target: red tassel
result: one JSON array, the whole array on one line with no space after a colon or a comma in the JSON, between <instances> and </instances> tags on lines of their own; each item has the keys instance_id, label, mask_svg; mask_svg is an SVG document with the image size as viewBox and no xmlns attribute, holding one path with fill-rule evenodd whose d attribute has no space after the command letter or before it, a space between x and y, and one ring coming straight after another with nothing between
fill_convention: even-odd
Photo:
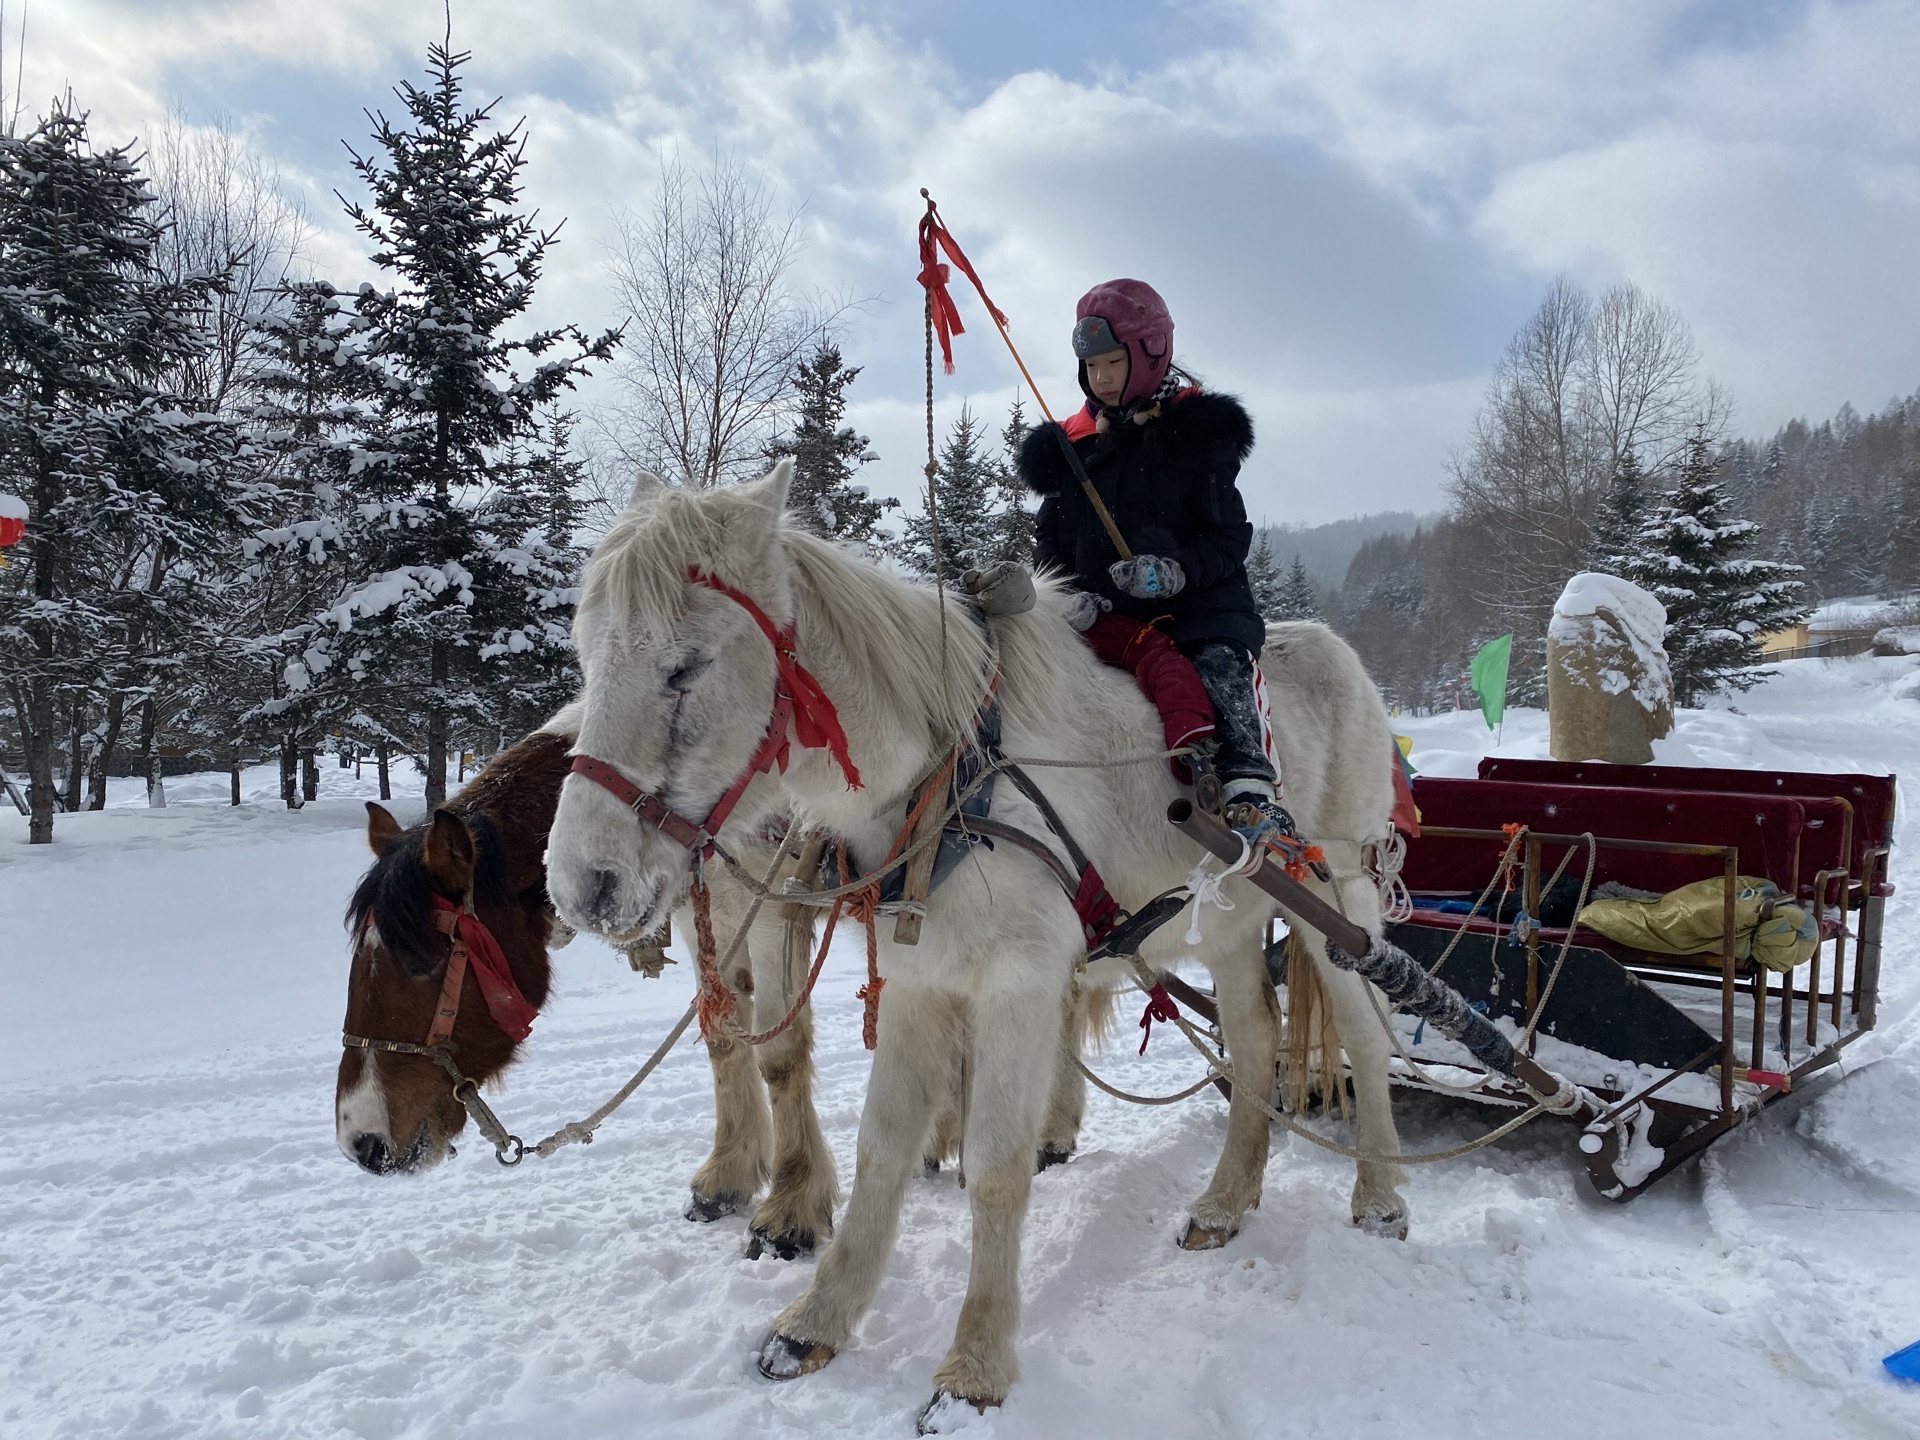
<instances>
[{"instance_id":1,"label":"red tassel","mask_svg":"<svg viewBox=\"0 0 1920 1440\"><path fill-rule=\"evenodd\" d=\"M966 333L957 307L948 289L951 273L948 266L939 260L942 251L970 280L996 323L1005 328L1006 317L992 302L971 263L938 217L930 200L928 210L919 223L918 233L920 268L917 280L927 289L934 330L941 348L944 373L954 374L951 336Z\"/></svg>"},{"instance_id":2,"label":"red tassel","mask_svg":"<svg viewBox=\"0 0 1920 1440\"><path fill-rule=\"evenodd\" d=\"M1164 1023L1171 1023L1178 1015L1177 1007L1163 985L1156 983L1148 993L1147 1003L1138 1026L1144 1031L1139 1053L1144 1056L1151 1034L1152 1023L1157 1020Z\"/></svg>"}]
</instances>

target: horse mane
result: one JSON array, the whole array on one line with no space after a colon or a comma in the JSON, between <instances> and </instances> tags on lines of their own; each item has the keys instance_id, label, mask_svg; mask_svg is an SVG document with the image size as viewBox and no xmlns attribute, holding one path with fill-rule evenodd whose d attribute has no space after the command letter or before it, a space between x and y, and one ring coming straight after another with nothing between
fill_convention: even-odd
<instances>
[{"instance_id":1,"label":"horse mane","mask_svg":"<svg viewBox=\"0 0 1920 1440\"><path fill-rule=\"evenodd\" d=\"M736 584L749 585L755 579L737 540L750 505L764 523L765 507L734 491L696 491L664 488L646 505L623 510L593 550L585 570L576 619L585 612L603 612L614 630L650 644L665 641L684 610L688 572L695 567L717 572Z\"/></svg>"},{"instance_id":2,"label":"horse mane","mask_svg":"<svg viewBox=\"0 0 1920 1440\"><path fill-rule=\"evenodd\" d=\"M629 638L650 643L666 641L686 609L689 570L705 570L751 593L776 623L796 622L804 644L815 637L875 694L856 696L833 683L822 666L822 678L843 708L862 706L894 715L926 715L931 735L942 737L971 734L987 666L987 644L965 605L947 592L943 666L942 615L935 588L791 524L785 514L770 515L761 485L721 491L661 490L644 505L625 510L597 545L587 566L577 617L592 612Z\"/></svg>"},{"instance_id":3,"label":"horse mane","mask_svg":"<svg viewBox=\"0 0 1920 1440\"><path fill-rule=\"evenodd\" d=\"M428 953L433 931L431 898L435 891L423 859L427 827L424 823L397 837L374 862L358 884L346 910L345 922L350 931L368 914L388 949L398 955L412 957ZM461 816L475 842L476 860L474 886L475 901L502 902L510 897L504 856L496 826L486 814L476 812Z\"/></svg>"},{"instance_id":4,"label":"horse mane","mask_svg":"<svg viewBox=\"0 0 1920 1440\"><path fill-rule=\"evenodd\" d=\"M950 589L941 594L931 584L907 577L835 543L783 524L779 538L797 581L794 587L802 635L820 637L836 661L861 678L868 692L854 701L900 715L926 715L932 737L971 736L987 677L988 645L970 610ZM941 604L945 607L944 665ZM828 685L838 695L847 689Z\"/></svg>"}]
</instances>

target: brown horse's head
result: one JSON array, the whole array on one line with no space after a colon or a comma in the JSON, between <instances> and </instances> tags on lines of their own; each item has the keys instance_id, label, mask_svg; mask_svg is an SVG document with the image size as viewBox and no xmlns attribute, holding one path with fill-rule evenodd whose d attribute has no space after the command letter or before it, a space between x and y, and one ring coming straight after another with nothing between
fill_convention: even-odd
<instances>
[{"instance_id":1,"label":"brown horse's head","mask_svg":"<svg viewBox=\"0 0 1920 1440\"><path fill-rule=\"evenodd\" d=\"M538 1009L548 996L549 914L539 856L544 832L530 858L513 852L527 848L526 839L503 835L488 815L440 809L422 826L405 831L386 810L370 801L368 839L376 860L355 891L346 916L353 942L345 1031L348 1035L421 1044L426 1041L442 991L452 941L434 922L434 896L467 906L496 938L522 994ZM412 1171L444 1159L466 1118L447 1071L429 1056L344 1047L336 1086L336 1137L342 1152L372 1173ZM469 973L462 987L449 1048L461 1072L478 1083L500 1073L518 1046L493 1019L474 976Z\"/></svg>"}]
</instances>

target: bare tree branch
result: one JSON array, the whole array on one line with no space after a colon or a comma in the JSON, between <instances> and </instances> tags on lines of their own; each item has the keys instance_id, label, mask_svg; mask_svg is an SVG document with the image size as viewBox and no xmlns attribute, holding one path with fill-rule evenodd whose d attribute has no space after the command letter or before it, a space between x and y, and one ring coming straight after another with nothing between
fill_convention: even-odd
<instances>
[{"instance_id":1,"label":"bare tree branch","mask_svg":"<svg viewBox=\"0 0 1920 1440\"><path fill-rule=\"evenodd\" d=\"M750 176L732 156L719 156L705 173L691 178L678 158L663 162L659 195L649 213L617 212L618 235L608 266L625 321L625 347L616 374L623 398L602 417L602 439L628 476L641 469L705 489L757 474L764 448L785 418L792 401L792 378L802 358L833 329L851 305L800 295L789 279L801 247L798 211L778 219L767 184Z\"/></svg>"},{"instance_id":2,"label":"bare tree branch","mask_svg":"<svg viewBox=\"0 0 1920 1440\"><path fill-rule=\"evenodd\" d=\"M231 286L210 296L207 328L212 343L176 381L178 391L223 406L242 377L250 316L267 307L298 261L311 229L304 215L283 190L277 170L248 147L243 137L223 118L206 125L192 125L181 111L173 110L152 138L147 159L157 219L164 229L154 260L175 281L198 275L231 273Z\"/></svg>"},{"instance_id":3,"label":"bare tree branch","mask_svg":"<svg viewBox=\"0 0 1920 1440\"><path fill-rule=\"evenodd\" d=\"M1698 374L1699 357L1688 327L1676 312L1630 283L1615 285L1595 302L1563 276L1552 282L1537 311L1508 345L1464 448L1450 459L1448 488L1457 518L1493 539L1501 562L1483 575L1478 596L1513 627L1520 653L1537 658L1550 608L1567 579L1584 565L1594 511L1623 454L1630 448L1650 473L1672 464L1695 426L1719 435L1728 418L1725 394Z\"/></svg>"}]
</instances>

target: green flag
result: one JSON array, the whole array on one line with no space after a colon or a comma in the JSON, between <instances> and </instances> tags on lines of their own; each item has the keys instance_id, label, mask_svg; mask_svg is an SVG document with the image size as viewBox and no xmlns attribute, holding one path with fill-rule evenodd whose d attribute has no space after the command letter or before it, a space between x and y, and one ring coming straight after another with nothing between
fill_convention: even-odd
<instances>
[{"instance_id":1,"label":"green flag","mask_svg":"<svg viewBox=\"0 0 1920 1440\"><path fill-rule=\"evenodd\" d=\"M1488 642L1479 649L1470 663L1470 685L1479 700L1488 728L1494 728L1502 721L1511 648L1513 636L1509 634Z\"/></svg>"}]
</instances>

